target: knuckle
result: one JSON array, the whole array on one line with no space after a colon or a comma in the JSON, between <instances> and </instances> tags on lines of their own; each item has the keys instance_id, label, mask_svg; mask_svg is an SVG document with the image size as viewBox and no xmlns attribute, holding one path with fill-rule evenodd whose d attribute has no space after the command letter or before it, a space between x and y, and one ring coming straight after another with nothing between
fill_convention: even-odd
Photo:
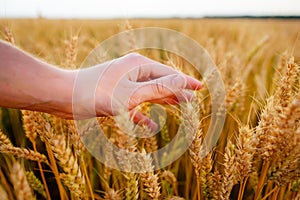
<instances>
[{"instance_id":1,"label":"knuckle","mask_svg":"<svg viewBox=\"0 0 300 200\"><path fill-rule=\"evenodd\" d=\"M143 56L138 53L134 52L131 53L128 53L128 54L124 56L124 58L129 60L141 58Z\"/></svg>"}]
</instances>

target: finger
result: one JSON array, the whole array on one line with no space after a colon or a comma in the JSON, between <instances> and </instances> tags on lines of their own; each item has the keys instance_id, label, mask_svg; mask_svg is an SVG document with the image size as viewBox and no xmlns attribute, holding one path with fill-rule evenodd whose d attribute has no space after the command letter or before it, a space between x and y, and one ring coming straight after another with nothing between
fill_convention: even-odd
<instances>
[{"instance_id":1,"label":"finger","mask_svg":"<svg viewBox=\"0 0 300 200\"><path fill-rule=\"evenodd\" d=\"M135 91L131 98L131 101L137 105L143 102L152 101L156 99L163 99L170 96L174 95L182 91L186 87L187 83L185 77L181 75L177 74L172 74L174 75L169 75L161 78L146 82L141 83L137 83Z\"/></svg>"},{"instance_id":2,"label":"finger","mask_svg":"<svg viewBox=\"0 0 300 200\"><path fill-rule=\"evenodd\" d=\"M177 74L184 76L187 82L186 89L190 89L197 90L201 88L202 88L202 83L196 79L192 77L177 71L165 65L159 63L155 63L149 64L150 63L142 65L141 65L137 68L131 71L129 76L131 81L135 81L140 82L147 81L163 77L164 76L172 75Z\"/></svg>"},{"instance_id":3,"label":"finger","mask_svg":"<svg viewBox=\"0 0 300 200\"><path fill-rule=\"evenodd\" d=\"M134 123L138 125L145 125L151 129L152 131L156 131L158 128L158 127L157 123L156 123L148 117L143 114L135 109L130 111L131 117L132 118Z\"/></svg>"},{"instance_id":4,"label":"finger","mask_svg":"<svg viewBox=\"0 0 300 200\"><path fill-rule=\"evenodd\" d=\"M117 60L118 63L119 59L122 63L122 69L120 70L125 70L125 72L129 72L133 74L136 80L133 81L141 81L150 80L173 74L181 74L185 76L187 80L188 84L186 85L190 88L187 89L200 89L202 86L201 82L190 76L186 75L185 75L169 66L165 65L161 63L146 57L136 53L131 53L124 56Z\"/></svg>"},{"instance_id":5,"label":"finger","mask_svg":"<svg viewBox=\"0 0 300 200\"><path fill-rule=\"evenodd\" d=\"M139 65L139 67L135 69L138 72L137 77L137 81L145 81L154 79L174 74L179 74L180 72L168 66L155 61L152 61L152 63L142 64L144 65Z\"/></svg>"},{"instance_id":6,"label":"finger","mask_svg":"<svg viewBox=\"0 0 300 200\"><path fill-rule=\"evenodd\" d=\"M184 75L187 81L187 85L186 89L198 90L202 88L203 86L203 84L198 80L190 76L186 75Z\"/></svg>"},{"instance_id":7,"label":"finger","mask_svg":"<svg viewBox=\"0 0 300 200\"><path fill-rule=\"evenodd\" d=\"M185 91L185 90L177 94L161 99L155 99L151 101L152 103L165 104L169 104L174 105L178 104L182 102L189 102L193 100L195 96L194 93L193 93L189 91Z\"/></svg>"},{"instance_id":8,"label":"finger","mask_svg":"<svg viewBox=\"0 0 300 200\"><path fill-rule=\"evenodd\" d=\"M114 60L112 64L117 65L123 66L119 69L124 73L129 73L138 74L137 78L142 78L146 75L147 77L151 77L150 76L155 78L159 77L176 73L178 73L179 72L166 65L164 65L160 63L137 53L129 53L129 54ZM135 81L142 81L139 79Z\"/></svg>"},{"instance_id":9,"label":"finger","mask_svg":"<svg viewBox=\"0 0 300 200\"><path fill-rule=\"evenodd\" d=\"M138 71L138 73L136 81L140 81L151 80L165 76L171 75L174 74L180 74L184 76L186 78L187 82L187 89L192 89L194 90L202 88L202 83L196 79L183 73L176 70L168 66L155 61L152 61L154 62L149 64L149 63L141 65L136 69L134 69Z\"/></svg>"}]
</instances>

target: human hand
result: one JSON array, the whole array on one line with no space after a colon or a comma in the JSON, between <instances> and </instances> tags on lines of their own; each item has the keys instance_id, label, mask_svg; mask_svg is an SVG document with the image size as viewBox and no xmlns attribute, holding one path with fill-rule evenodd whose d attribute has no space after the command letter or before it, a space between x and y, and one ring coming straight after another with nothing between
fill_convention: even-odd
<instances>
[{"instance_id":1,"label":"human hand","mask_svg":"<svg viewBox=\"0 0 300 200\"><path fill-rule=\"evenodd\" d=\"M201 83L197 80L160 63L135 53L130 54L89 68L74 70L65 70L44 62L7 43L0 41L0 92L3 96L0 100L0 106L11 108L31 110L45 112L67 119L82 119L100 116L116 115L121 111L130 111L133 120L137 123L144 123L154 127L156 124L139 112L135 111L135 107L144 102L176 104L180 101L190 100L193 95L185 89L197 90L201 88Z\"/></svg>"},{"instance_id":2,"label":"human hand","mask_svg":"<svg viewBox=\"0 0 300 200\"><path fill-rule=\"evenodd\" d=\"M185 89L196 90L200 89L202 86L201 82L191 77L160 63L135 53L132 53L120 58L92 67L85 69L80 69L77 73L77 77L73 97L73 109L75 118L80 119L98 116L117 115L119 111L129 110L135 123L147 124L154 129L158 127L154 122L144 115L136 110L135 107L144 102L150 102L162 104L177 104L181 101L188 101L192 99L193 94Z\"/></svg>"}]
</instances>

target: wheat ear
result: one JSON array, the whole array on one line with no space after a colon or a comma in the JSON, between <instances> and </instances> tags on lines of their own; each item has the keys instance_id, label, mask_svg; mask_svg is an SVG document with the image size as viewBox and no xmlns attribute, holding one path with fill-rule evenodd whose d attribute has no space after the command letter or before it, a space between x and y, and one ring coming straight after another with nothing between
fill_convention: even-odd
<instances>
[{"instance_id":1,"label":"wheat ear","mask_svg":"<svg viewBox=\"0 0 300 200\"><path fill-rule=\"evenodd\" d=\"M21 111L22 113L23 127L25 131L26 137L29 138L29 139L33 146L34 151L37 152L36 142L37 134L38 131L35 129L40 126L38 124L37 126L37 121L35 120L37 116L35 116L35 112L26 110L23 110ZM46 198L47 196L49 200L50 198L50 193L47 184L44 174L43 168L40 161L39 163L38 161L38 165L41 176L43 182L44 188L45 186Z\"/></svg>"},{"instance_id":2,"label":"wheat ear","mask_svg":"<svg viewBox=\"0 0 300 200\"><path fill-rule=\"evenodd\" d=\"M154 173L154 167L152 164L153 161L149 153L148 155L144 149L143 149L141 153L140 163L143 165L143 170L144 172L140 174L141 180L145 188L146 189L144 189L149 197L154 200L158 200L159 199L161 195L160 190L160 185L158 181L159 179L157 175L157 174Z\"/></svg>"},{"instance_id":3,"label":"wheat ear","mask_svg":"<svg viewBox=\"0 0 300 200\"><path fill-rule=\"evenodd\" d=\"M120 191L116 191L113 189L110 188L106 191L108 192L105 192L104 196L104 200L122 200L120 193Z\"/></svg>"},{"instance_id":4,"label":"wheat ear","mask_svg":"<svg viewBox=\"0 0 300 200\"><path fill-rule=\"evenodd\" d=\"M241 126L239 129L239 133L237 139L235 151L236 158L235 156L236 164L235 162L236 167L236 171L237 173L235 182L240 182L240 188L239 192L238 199L242 199L243 193L244 192L247 180L253 170L253 158L255 151L257 143L257 141L254 132L247 126Z\"/></svg>"},{"instance_id":5,"label":"wheat ear","mask_svg":"<svg viewBox=\"0 0 300 200\"><path fill-rule=\"evenodd\" d=\"M178 191L177 187L178 183L177 184L177 179L174 173L168 170L166 170L161 173L161 178L168 182L171 186L172 185L174 192L175 195L178 195Z\"/></svg>"},{"instance_id":6,"label":"wheat ear","mask_svg":"<svg viewBox=\"0 0 300 200\"><path fill-rule=\"evenodd\" d=\"M0 128L0 146L4 146L13 147L13 146L10 140L1 130Z\"/></svg>"},{"instance_id":7,"label":"wheat ear","mask_svg":"<svg viewBox=\"0 0 300 200\"><path fill-rule=\"evenodd\" d=\"M34 151L22 148L14 147L6 135L0 130L0 151L1 153L5 153L16 156L20 158L27 158L25 159L41 162L45 162L43 163L49 164L47 159L45 155L39 153Z\"/></svg>"},{"instance_id":8,"label":"wheat ear","mask_svg":"<svg viewBox=\"0 0 300 200\"><path fill-rule=\"evenodd\" d=\"M41 162L45 163L48 165L49 165L48 161L45 155L42 154L38 152L22 148L7 146L8 145L4 145L0 146L0 152L16 156L20 158L25 158L29 160Z\"/></svg>"},{"instance_id":9,"label":"wheat ear","mask_svg":"<svg viewBox=\"0 0 300 200\"><path fill-rule=\"evenodd\" d=\"M213 163L212 157L213 153L213 151L211 152L203 158L201 166L200 181L201 179L201 188L203 191L203 195L208 199L212 198L212 191L214 190L213 183L212 175Z\"/></svg>"},{"instance_id":10,"label":"wheat ear","mask_svg":"<svg viewBox=\"0 0 300 200\"><path fill-rule=\"evenodd\" d=\"M118 126L114 127L115 131L114 133L116 137L115 140L115 144L120 148L116 153L117 163L121 171L125 171L122 174L126 181L124 185L125 189L125 199L131 199L135 200L139 199L139 195L138 178L137 174L132 173L136 164L134 155L132 153L137 151L137 139L134 137L135 133L135 126L130 119L129 113L125 112L121 112L117 118Z\"/></svg>"},{"instance_id":11,"label":"wheat ear","mask_svg":"<svg viewBox=\"0 0 300 200\"><path fill-rule=\"evenodd\" d=\"M5 40L13 45L15 45L15 41L11 30L10 28L6 26L5 28L4 26L4 32L3 30L4 36L4 38Z\"/></svg>"},{"instance_id":12,"label":"wheat ear","mask_svg":"<svg viewBox=\"0 0 300 200\"><path fill-rule=\"evenodd\" d=\"M26 174L27 180L32 189L39 193L40 194L46 199L47 197L44 186L41 182L34 174L32 171L27 171Z\"/></svg>"},{"instance_id":13,"label":"wheat ear","mask_svg":"<svg viewBox=\"0 0 300 200\"><path fill-rule=\"evenodd\" d=\"M300 117L300 111L299 107L300 103L300 91L296 98L283 110L282 114L278 116L278 119L275 124L276 124L277 130L282 136L278 146L279 155L277 160L275 169L272 171L271 178L275 179L278 185L283 185L287 183L297 179L299 175L300 159L300 144L299 146L300 138L300 130L299 126L296 130L296 125Z\"/></svg>"},{"instance_id":14,"label":"wheat ear","mask_svg":"<svg viewBox=\"0 0 300 200\"><path fill-rule=\"evenodd\" d=\"M29 184L26 177L25 171L21 165L17 162L15 162L12 167L10 177L12 183L14 187L14 189L15 195L17 200L30 200L35 199L35 198L32 192Z\"/></svg>"},{"instance_id":15,"label":"wheat ear","mask_svg":"<svg viewBox=\"0 0 300 200\"><path fill-rule=\"evenodd\" d=\"M197 188L197 192L198 200L200 200L201 194L201 180L200 176L201 172L201 162L200 153L202 141L202 136L203 134L202 129L199 128L195 135L195 136L192 143L189 148L189 151L190 159L194 168L194 171L196 176Z\"/></svg>"},{"instance_id":16,"label":"wheat ear","mask_svg":"<svg viewBox=\"0 0 300 200\"><path fill-rule=\"evenodd\" d=\"M235 156L234 152L235 148L234 144L230 141L229 140L225 149L224 160L224 173L222 179L222 185L221 187L222 195L218 198L226 200L229 199L231 192L232 189L234 185L236 168L235 161Z\"/></svg>"},{"instance_id":17,"label":"wheat ear","mask_svg":"<svg viewBox=\"0 0 300 200\"><path fill-rule=\"evenodd\" d=\"M81 198L85 197L86 193L85 186L85 180L81 172L80 167L79 167L77 158L73 155L72 151L68 146L65 139L65 136L61 135L55 135L50 139L49 143L51 144L51 148L53 152L55 157L58 161L59 165L62 167L63 171L60 175L65 184L69 189L71 193L74 198Z\"/></svg>"},{"instance_id":18,"label":"wheat ear","mask_svg":"<svg viewBox=\"0 0 300 200\"><path fill-rule=\"evenodd\" d=\"M78 42L78 35L72 35L70 40L69 41L65 41L66 45L66 62L65 67L71 69L75 69L76 67L77 50Z\"/></svg>"},{"instance_id":19,"label":"wheat ear","mask_svg":"<svg viewBox=\"0 0 300 200\"><path fill-rule=\"evenodd\" d=\"M218 170L217 169L213 172L212 177L213 188L214 188L211 193L212 193L212 198L213 200L217 200L221 199L222 193L222 176Z\"/></svg>"}]
</instances>

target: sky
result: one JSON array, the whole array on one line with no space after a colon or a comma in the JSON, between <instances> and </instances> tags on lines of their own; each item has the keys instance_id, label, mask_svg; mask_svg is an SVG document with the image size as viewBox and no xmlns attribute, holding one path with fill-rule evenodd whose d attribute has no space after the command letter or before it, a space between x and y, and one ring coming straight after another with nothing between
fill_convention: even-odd
<instances>
[{"instance_id":1,"label":"sky","mask_svg":"<svg viewBox=\"0 0 300 200\"><path fill-rule=\"evenodd\" d=\"M123 18L146 17L156 18L165 17L192 17L215 16L229 16L250 15L254 16L261 15L279 15L283 16L290 15L300 15L300 0L204 0L121 0L64 0L0 0L0 18L20 18L24 17L29 18L41 17L48 18Z\"/></svg>"}]
</instances>

